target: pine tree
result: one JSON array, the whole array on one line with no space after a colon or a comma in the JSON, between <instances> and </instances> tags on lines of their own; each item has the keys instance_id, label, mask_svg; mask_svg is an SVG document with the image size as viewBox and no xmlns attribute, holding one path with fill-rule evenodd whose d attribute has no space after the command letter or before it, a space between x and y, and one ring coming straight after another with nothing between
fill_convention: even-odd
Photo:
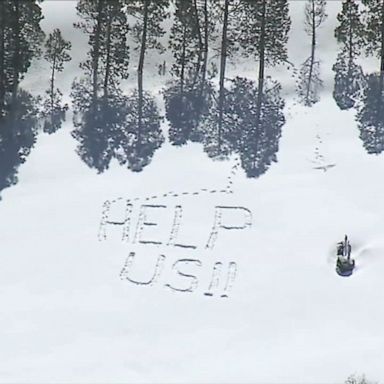
<instances>
[{"instance_id":1,"label":"pine tree","mask_svg":"<svg viewBox=\"0 0 384 384\"><path fill-rule=\"evenodd\" d=\"M362 69L360 65L357 65L353 59L346 58L343 51L338 54L336 62L332 68L335 73L333 96L338 106L342 110L353 108L361 98L362 93L365 86L365 77Z\"/></svg>"},{"instance_id":2,"label":"pine tree","mask_svg":"<svg viewBox=\"0 0 384 384\"><path fill-rule=\"evenodd\" d=\"M74 26L88 35L90 49L85 60L80 65L84 72L83 77L74 82L71 94L74 106L74 123L75 129L72 133L73 137L79 142L77 152L87 165L94 168L99 172L105 171L109 166L111 159L115 156L118 146L117 138L123 129L126 111L125 105L127 101L119 88L120 82L128 77L129 51L127 36L129 29L124 0L79 0L77 6L78 13L82 20Z\"/></svg>"},{"instance_id":3,"label":"pine tree","mask_svg":"<svg viewBox=\"0 0 384 384\"><path fill-rule=\"evenodd\" d=\"M11 62L12 68L12 104L16 101L19 82L22 80L24 74L28 69L33 58L40 53L40 46L44 36L39 24L43 17L41 13L41 9L37 2L32 0L27 1L13 0L6 3L10 5L9 10L10 23L13 34L12 38L13 42L13 53Z\"/></svg>"},{"instance_id":4,"label":"pine tree","mask_svg":"<svg viewBox=\"0 0 384 384\"><path fill-rule=\"evenodd\" d=\"M196 140L196 129L203 115L208 112L210 101L210 83L206 81L207 72L208 38L207 0L204 4L204 21L199 20L201 13L196 0L183 1L179 0L176 3L175 18L171 30L169 44L175 60L171 73L174 79L168 86L164 92L166 111L166 116L170 123L169 138L172 144L177 145L185 144L189 139Z\"/></svg>"},{"instance_id":5,"label":"pine tree","mask_svg":"<svg viewBox=\"0 0 384 384\"><path fill-rule=\"evenodd\" d=\"M115 155L120 164L128 167L131 171L138 172L142 171L144 167L150 164L152 158L156 150L160 148L164 141L164 137L162 133L160 124L163 118L160 115L154 97L145 91L140 97L136 89L133 94L127 99L126 108L127 108L124 126L118 139L118 143L119 149ZM138 122L141 118L141 124L140 135L138 135ZM140 118L139 115L139 108L142 108Z\"/></svg>"},{"instance_id":6,"label":"pine tree","mask_svg":"<svg viewBox=\"0 0 384 384\"><path fill-rule=\"evenodd\" d=\"M305 7L305 32L312 37L312 39L316 40L316 31L325 21L328 16L326 12L326 0L307 0Z\"/></svg>"},{"instance_id":7,"label":"pine tree","mask_svg":"<svg viewBox=\"0 0 384 384\"><path fill-rule=\"evenodd\" d=\"M157 49L161 51L164 49L162 45L159 41L159 37L163 36L165 32L160 23L168 16L167 11L169 4L168 0L152 1L154 0L137 0L135 1L131 1L129 7L129 12L138 19L132 30L134 39L137 44L136 49L139 49L138 78L138 91L137 95L138 99L138 116L137 139L138 144L140 145L141 137L141 132L143 128L144 97L143 78L146 50L151 49Z\"/></svg>"},{"instance_id":8,"label":"pine tree","mask_svg":"<svg viewBox=\"0 0 384 384\"><path fill-rule=\"evenodd\" d=\"M258 73L258 84L255 96L256 104L252 103L255 107L252 111L254 119L253 130L249 131L250 139L260 137L264 129L263 125L263 103L266 99L264 90L265 76L265 66L273 66L287 61L287 54L286 45L291 22L288 13L288 2L284 0L275 1L269 0L263 0L258 2L250 1L224 1L220 3L221 7L222 21L220 61L219 89L217 103L213 103L208 116L204 119L201 130L204 139L205 149L210 157L225 157L234 152L239 150L234 142L232 125L235 123L228 112L231 108L233 93L232 87L238 83L231 83L230 88L225 87L226 69L227 59L239 51L247 57L251 56L256 58L259 64ZM253 145L259 145L261 141L256 138ZM251 148L258 153L258 148ZM235 118L239 115L234 111Z\"/></svg>"},{"instance_id":9,"label":"pine tree","mask_svg":"<svg viewBox=\"0 0 384 384\"><path fill-rule=\"evenodd\" d=\"M384 81L384 0L362 0L362 2L367 8L367 12L365 13L366 19L366 53L369 55L376 55L380 60L380 94L383 95Z\"/></svg>"},{"instance_id":10,"label":"pine tree","mask_svg":"<svg viewBox=\"0 0 384 384\"><path fill-rule=\"evenodd\" d=\"M70 61L72 57L67 53L71 48L71 42L64 40L59 29L55 29L49 36L45 45L46 51L45 49L44 57L50 65L51 75L49 88L46 92L47 96L44 102L44 107L41 115L45 118L44 125L44 131L50 133L57 131L61 126L62 121L65 120L65 113L68 108L68 104L62 105L62 94L59 89L55 89L55 77L58 72L62 72L64 68L64 63Z\"/></svg>"},{"instance_id":11,"label":"pine tree","mask_svg":"<svg viewBox=\"0 0 384 384\"><path fill-rule=\"evenodd\" d=\"M323 82L320 76L320 62L316 60L311 56L303 62L300 68L298 81L297 86L297 92L299 97L299 101L306 106L310 107L315 104L321 99L319 93L323 86Z\"/></svg>"},{"instance_id":12,"label":"pine tree","mask_svg":"<svg viewBox=\"0 0 384 384\"><path fill-rule=\"evenodd\" d=\"M354 59L360 55L362 47L364 46L365 42L364 36L365 32L364 26L361 20L361 15L358 2L354 0L344 0L342 4L342 11L336 16L339 23L335 30L335 36L339 44L341 44L343 52L345 52L350 60Z\"/></svg>"},{"instance_id":13,"label":"pine tree","mask_svg":"<svg viewBox=\"0 0 384 384\"><path fill-rule=\"evenodd\" d=\"M287 0L263 0L259 1L249 0L244 0L241 4L237 12L240 19L237 40L243 55L255 57L259 62L259 74L263 66L274 66L278 64L286 62L288 58L287 51L288 34L290 29L291 23L289 15L289 5Z\"/></svg>"},{"instance_id":14,"label":"pine tree","mask_svg":"<svg viewBox=\"0 0 384 384\"><path fill-rule=\"evenodd\" d=\"M32 59L40 54L40 48L44 35L40 27L40 22L43 17L41 13L41 9L37 1L31 0L22 1L18 0L4 0L0 2L0 45L1 49L0 68L0 117L6 113L6 110L12 110L10 104L15 103L17 96L18 86L24 75L27 71L31 63ZM7 92L12 95L7 108L6 104Z\"/></svg>"},{"instance_id":15,"label":"pine tree","mask_svg":"<svg viewBox=\"0 0 384 384\"><path fill-rule=\"evenodd\" d=\"M90 83L93 101L102 96L107 99L110 93L113 93L115 88L119 84L121 80L128 78L129 52L129 46L127 40L127 35L129 28L125 11L125 5L123 0L79 0L77 7L78 14L82 18L81 22L75 24L75 27L81 30L89 36L89 44L91 48L87 55L88 59L81 63L81 67L84 71L88 82Z\"/></svg>"},{"instance_id":16,"label":"pine tree","mask_svg":"<svg viewBox=\"0 0 384 384\"><path fill-rule=\"evenodd\" d=\"M249 0L242 2L240 9L240 24L238 41L245 56L253 56L258 59L259 68L258 71L258 87L256 125L258 125L262 106L263 91L265 67L269 65L273 66L287 61L287 49L288 33L290 29L291 21L289 17L289 8L287 0L264 0L258 1Z\"/></svg>"},{"instance_id":17,"label":"pine tree","mask_svg":"<svg viewBox=\"0 0 384 384\"><path fill-rule=\"evenodd\" d=\"M17 175L20 165L25 162L33 147L36 141L38 126L38 111L36 101L29 93L19 88L15 97L12 96L13 103L12 107L13 113L9 113L1 118L0 123L0 191L17 183L18 181Z\"/></svg>"},{"instance_id":18,"label":"pine tree","mask_svg":"<svg viewBox=\"0 0 384 384\"><path fill-rule=\"evenodd\" d=\"M44 35L40 27L40 22L42 18L41 9L36 1L4 0L0 2L0 191L16 183L18 168L26 159L35 143L36 139L38 122L37 117L36 99L18 86L28 70L34 57L38 56L40 52L40 45L43 39Z\"/></svg>"},{"instance_id":19,"label":"pine tree","mask_svg":"<svg viewBox=\"0 0 384 384\"><path fill-rule=\"evenodd\" d=\"M362 91L364 84L364 76L361 67L355 63L356 58L360 55L365 42L365 31L364 26L361 20L361 16L358 3L353 0L345 0L342 5L342 10L337 17L339 24L335 30L335 36L341 47L336 62L332 68L335 73L335 78L333 95L336 102L340 109L344 110L354 107Z\"/></svg>"},{"instance_id":20,"label":"pine tree","mask_svg":"<svg viewBox=\"0 0 384 384\"><path fill-rule=\"evenodd\" d=\"M202 92L200 88L192 88L184 89L183 94L180 93L180 87L178 83L171 83L164 91L164 95L166 111L166 117L170 123L170 127L168 133L170 142L174 145L180 146L186 144L189 140L193 142L197 142L201 141L201 136L198 128L202 120L209 112L212 102L211 96L213 92L211 83L206 81L204 85L199 83L201 87L205 87Z\"/></svg>"},{"instance_id":21,"label":"pine tree","mask_svg":"<svg viewBox=\"0 0 384 384\"><path fill-rule=\"evenodd\" d=\"M108 169L112 159L117 157L118 152L121 139L126 133L127 99L123 94L112 93L107 99L101 97L94 103L90 100L81 100L81 103L85 103L90 102L91 108L85 108L74 120L75 129L72 133L73 137L78 141L77 153L86 164L91 168L96 169L98 173L102 173Z\"/></svg>"},{"instance_id":22,"label":"pine tree","mask_svg":"<svg viewBox=\"0 0 384 384\"><path fill-rule=\"evenodd\" d=\"M226 96L227 101L225 115L225 120L230 128L226 132L227 136L225 140L233 146L234 152L238 154L243 168L248 177L258 177L263 174L276 159L276 155L282 127L285 122L283 111L284 102L280 95L281 89L281 85L269 78L265 79L264 90L262 96L261 111L258 103L259 89L253 81L243 78L238 77L233 80Z\"/></svg>"},{"instance_id":23,"label":"pine tree","mask_svg":"<svg viewBox=\"0 0 384 384\"><path fill-rule=\"evenodd\" d=\"M372 55L377 55L378 58L382 58L383 45L382 41L383 41L384 15L384 0L362 0L362 4L366 6L365 18L366 34L366 50L367 54Z\"/></svg>"},{"instance_id":24,"label":"pine tree","mask_svg":"<svg viewBox=\"0 0 384 384\"><path fill-rule=\"evenodd\" d=\"M284 102L280 95L281 85L267 77L265 81L262 97L261 110L259 110L258 102L259 90L256 82L241 77L231 80L225 90L225 107L223 111L223 122L222 153L237 154L248 177L258 177L268 170L269 166L275 161L281 135L281 129L285 122L283 111ZM209 154L215 149L216 143L213 129L205 129L204 134L205 151ZM208 115L205 122L208 126L214 125L218 118L218 109L213 109L217 113Z\"/></svg>"},{"instance_id":25,"label":"pine tree","mask_svg":"<svg viewBox=\"0 0 384 384\"><path fill-rule=\"evenodd\" d=\"M368 153L380 154L384 149L384 109L383 105L384 101L384 0L363 0L362 3L366 6L365 19L365 34L366 42L365 50L368 55L376 55L380 60L380 72L377 74L372 74L368 76L362 100L362 105L356 117L360 131L360 136Z\"/></svg>"},{"instance_id":26,"label":"pine tree","mask_svg":"<svg viewBox=\"0 0 384 384\"><path fill-rule=\"evenodd\" d=\"M327 18L326 9L326 0L307 0L305 7L305 31L311 38L311 54L303 63L300 69L298 85L297 86L297 91L299 96L299 100L306 106L311 106L319 101L319 91L322 86L322 81L320 77L320 62L316 58L317 30Z\"/></svg>"},{"instance_id":27,"label":"pine tree","mask_svg":"<svg viewBox=\"0 0 384 384\"><path fill-rule=\"evenodd\" d=\"M6 35L8 27L7 22L9 20L8 13L8 8L3 0L0 4L0 120L4 113L5 113L4 108L6 90L7 86L7 82L5 73L6 59L7 59L6 54L7 35Z\"/></svg>"},{"instance_id":28,"label":"pine tree","mask_svg":"<svg viewBox=\"0 0 384 384\"><path fill-rule=\"evenodd\" d=\"M219 75L219 87L217 92L212 95L214 102L212 102L208 113L205 114L198 131L199 140L203 141L205 150L210 157L222 159L227 157L231 152L231 144L224 141L226 125L224 121L224 114L226 101L225 99L227 90L225 86L227 63L228 59L232 59L238 50L237 42L238 34L238 9L240 2L236 0L217 0L212 2L212 18L218 21L220 38L219 41L220 46L218 50L220 56Z\"/></svg>"},{"instance_id":29,"label":"pine tree","mask_svg":"<svg viewBox=\"0 0 384 384\"><path fill-rule=\"evenodd\" d=\"M283 109L285 104L281 96L281 85L277 82L267 77L264 86L264 92L262 96L261 111L259 112L257 104L255 113L260 113L258 125L256 125L251 114L245 121L247 122L242 145L239 151L239 155L242 167L245 171L248 177L259 177L267 171L273 162L277 162L277 155L282 128L285 123L285 118L283 113ZM257 89L257 94L259 97L259 89ZM238 127L241 128L242 123Z\"/></svg>"},{"instance_id":30,"label":"pine tree","mask_svg":"<svg viewBox=\"0 0 384 384\"><path fill-rule=\"evenodd\" d=\"M180 79L180 87L183 88L185 81L185 76L189 73L198 73L198 70L195 70L199 67L201 60L201 54L200 49L202 49L198 16L194 4L193 0L176 0L175 6L174 21L170 31L169 48L173 51L174 63L172 67L172 73Z\"/></svg>"},{"instance_id":31,"label":"pine tree","mask_svg":"<svg viewBox=\"0 0 384 384\"><path fill-rule=\"evenodd\" d=\"M128 3L127 13L137 19L132 29L133 40L136 45L134 49L139 51L139 58L137 74L138 84L137 90L134 90L127 100L128 105L125 130L126 134L122 135L119 144L119 148L118 159L120 163L125 165L133 171L141 171L145 166L149 164L154 153L163 143L164 139L160 126L161 119L154 98L147 92L144 89L143 79L146 53L148 49L156 49L162 52L164 48L160 42L159 39L165 32L161 24L168 15L167 11L169 4L168 0L133 0Z\"/></svg>"},{"instance_id":32,"label":"pine tree","mask_svg":"<svg viewBox=\"0 0 384 384\"><path fill-rule=\"evenodd\" d=\"M384 149L384 113L382 92L381 77L379 74L372 74L368 76L362 100L362 106L357 114L356 118L360 132L360 137L366 150L370 154L380 154Z\"/></svg>"}]
</instances>

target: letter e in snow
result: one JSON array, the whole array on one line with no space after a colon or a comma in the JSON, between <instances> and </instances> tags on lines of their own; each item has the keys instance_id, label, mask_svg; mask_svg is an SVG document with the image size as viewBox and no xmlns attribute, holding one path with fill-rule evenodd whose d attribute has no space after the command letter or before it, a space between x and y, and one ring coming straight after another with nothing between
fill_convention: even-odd
<instances>
[{"instance_id":1,"label":"letter e in snow","mask_svg":"<svg viewBox=\"0 0 384 384\"><path fill-rule=\"evenodd\" d=\"M144 240L141 238L142 234L143 231L146 226L157 226L157 223L151 222L152 221L147 221L147 209L151 209L168 208L164 205L143 205L140 207L140 211L136 230L135 238L134 242L138 242L144 244L152 244L159 245L163 244L159 241L153 240Z\"/></svg>"}]
</instances>

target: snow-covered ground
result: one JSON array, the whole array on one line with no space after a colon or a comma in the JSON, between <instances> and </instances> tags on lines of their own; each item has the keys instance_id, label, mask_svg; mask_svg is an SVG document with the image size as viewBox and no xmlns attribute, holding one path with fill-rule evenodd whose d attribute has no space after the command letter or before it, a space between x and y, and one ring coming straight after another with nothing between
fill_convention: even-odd
<instances>
[{"instance_id":1,"label":"snow-covered ground","mask_svg":"<svg viewBox=\"0 0 384 384\"><path fill-rule=\"evenodd\" d=\"M336 45L333 34L340 1L328 3L329 18L319 33L322 75L326 85L319 103L312 108L299 106L292 91L286 95L286 119L277 162L259 179L247 179L242 170L232 172L238 159L223 162L211 161L197 143L177 149L166 142L156 153L151 164L140 173L133 173L115 164L101 175L88 168L75 153L76 143L70 134L72 127L71 117L55 135L39 134L36 146L19 172L19 183L1 192L0 213L1 254L0 271L0 382L67 383L179 382L230 383L341 383L352 373L365 373L370 380L384 381L384 236L384 156L368 155L362 146L353 111L340 112L332 97L333 75L331 68L336 56ZM59 26L68 39L75 16L74 2L51 2L42 5L46 16L42 27ZM292 1L291 8L293 21L289 44L291 61L299 65L310 51L301 41L303 1ZM335 272L335 245L346 233L350 237L358 269L350 278L341 278ZM122 198L111 203L110 220L123 220L127 201L136 197L141 200L133 200L128 240L122 241L122 226L106 225L100 230L104 201ZM144 283L153 275L156 263L163 266L152 285L140 285L127 280L123 267L128 260L134 261L128 276ZM24 83L38 92L40 64L36 64L34 75L29 76ZM215 265L223 268L218 288L209 290ZM238 63L231 67L231 75L248 73L252 67ZM292 86L294 80L280 68L276 73L283 85ZM85 52L86 40L77 39L73 43L75 52ZM228 271L232 271L233 287L225 291ZM233 193L219 192L228 186L228 179L233 180ZM141 243L139 239L162 242L158 245ZM70 81L63 77L62 83L69 93ZM178 247L173 243L196 246L192 248ZM218 228L216 241L209 240L214 232ZM154 83L151 88L155 94L160 86ZM191 292L181 292L174 289L188 289L191 283ZM177 240L169 240L178 228Z\"/></svg>"}]
</instances>

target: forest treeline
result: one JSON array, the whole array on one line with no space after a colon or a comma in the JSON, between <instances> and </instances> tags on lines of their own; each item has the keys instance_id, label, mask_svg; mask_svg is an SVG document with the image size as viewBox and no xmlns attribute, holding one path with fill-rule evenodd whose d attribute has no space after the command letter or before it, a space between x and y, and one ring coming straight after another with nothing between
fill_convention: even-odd
<instances>
[{"instance_id":1,"label":"forest treeline","mask_svg":"<svg viewBox=\"0 0 384 384\"><path fill-rule=\"evenodd\" d=\"M106 171L113 160L132 171L142 171L151 161L155 153L167 139L174 146L183 146L190 142L201 143L208 156L213 159L225 159L236 155L248 177L259 177L276 161L282 129L285 123L282 85L271 76L271 68L279 65L296 77L297 100L309 108L321 99L321 59L317 53L318 37L328 18L326 0L306 0L303 4L303 39L308 39L308 58L294 72L288 54L287 46L291 23L288 0L78 0L76 6L78 21L72 26L87 38L88 46L80 65L81 74L73 80L71 95L73 122L72 136L77 142L77 153L86 164L100 173ZM69 106L63 102L63 95L56 85L57 77L71 59L71 44L57 27L46 35L40 25L43 18L40 0L1 0L0 5L0 191L17 182L18 169L33 148L40 130L51 134L60 129ZM333 68L335 75L333 97L341 110L355 108L361 139L368 153L381 153L384 148L384 117L383 98L384 76L384 0L343 0L340 5L335 34L339 49ZM49 69L42 77L46 83L46 94L35 97L19 86L34 60L45 60ZM165 109L162 114L152 87L153 72L146 74L149 54L158 61L158 76L166 78L162 93ZM253 63L254 73L252 79L242 76L230 77L227 69L230 62L245 61ZM379 63L378 70L370 75L363 72L360 59L368 55L377 56ZM137 85L128 89L124 82L133 74ZM163 121L167 121L168 131L164 129Z\"/></svg>"}]
</instances>

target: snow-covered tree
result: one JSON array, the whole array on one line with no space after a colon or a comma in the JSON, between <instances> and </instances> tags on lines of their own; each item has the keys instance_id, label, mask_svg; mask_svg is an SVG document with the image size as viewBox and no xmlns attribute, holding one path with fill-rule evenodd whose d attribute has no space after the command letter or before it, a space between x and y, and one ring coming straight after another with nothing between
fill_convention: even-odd
<instances>
[{"instance_id":1,"label":"snow-covered tree","mask_svg":"<svg viewBox=\"0 0 384 384\"><path fill-rule=\"evenodd\" d=\"M37 100L19 86L33 59L40 54L40 46L44 38L44 34L39 26L42 19L41 9L37 1L22 1L2 0L0 4L0 191L16 183L18 168L26 159L35 143L38 125L37 112Z\"/></svg>"},{"instance_id":2,"label":"snow-covered tree","mask_svg":"<svg viewBox=\"0 0 384 384\"><path fill-rule=\"evenodd\" d=\"M208 112L211 101L210 94L211 84L207 79L207 68L209 32L209 27L207 0L205 0L203 11L198 6L196 0L179 1L175 5L174 22L171 29L169 44L175 60L171 72L173 79L168 85L164 92L166 111L166 116L170 123L169 138L172 144L177 145L185 144L189 140L197 140L196 129L203 115Z\"/></svg>"},{"instance_id":3,"label":"snow-covered tree","mask_svg":"<svg viewBox=\"0 0 384 384\"><path fill-rule=\"evenodd\" d=\"M65 113L68 108L68 104L62 105L62 93L55 86L55 77L57 72L62 72L64 68L65 63L71 60L71 56L67 53L71 50L71 43L63 38L59 29L55 29L49 36L45 45L46 51L45 49L44 57L50 65L51 74L50 81L50 87L46 92L47 96L44 101L42 114L44 118L44 131L50 133L57 131L61 126L62 121L65 120Z\"/></svg>"},{"instance_id":4,"label":"snow-covered tree","mask_svg":"<svg viewBox=\"0 0 384 384\"><path fill-rule=\"evenodd\" d=\"M82 21L75 23L75 27L84 32L88 37L88 41L90 48L87 54L87 59L79 65L84 71L84 78L88 81L93 101L102 96L107 99L112 92L117 88L121 80L128 78L129 58L129 46L127 40L127 35L129 28L125 11L125 5L123 0L79 0L76 9Z\"/></svg>"},{"instance_id":5,"label":"snow-covered tree","mask_svg":"<svg viewBox=\"0 0 384 384\"><path fill-rule=\"evenodd\" d=\"M356 118L360 132L360 137L367 152L371 154L378 154L384 151L384 111L382 90L381 77L379 74L370 74L368 77L362 100L362 106L358 113Z\"/></svg>"},{"instance_id":6,"label":"snow-covered tree","mask_svg":"<svg viewBox=\"0 0 384 384\"><path fill-rule=\"evenodd\" d=\"M265 79L260 112L258 102L259 90L255 82L241 77L236 77L225 90L225 102L223 112L223 124L222 151L226 154L237 154L248 177L257 177L264 173L276 159L282 127L285 122L283 111L284 102L280 95L281 89L280 84L268 78ZM215 130L204 128L204 139L205 149L208 154L216 148L216 138L208 136ZM205 120L204 125L215 125L219 112L217 108L212 110Z\"/></svg>"},{"instance_id":7,"label":"snow-covered tree","mask_svg":"<svg viewBox=\"0 0 384 384\"><path fill-rule=\"evenodd\" d=\"M6 113L6 110L12 112L12 108L6 106L6 100L11 104L16 102L18 87L20 82L30 66L32 59L40 54L40 47L44 38L44 34L40 26L40 22L43 18L38 1L32 0L23 1L3 0L0 3L0 117ZM6 96L11 93L11 98Z\"/></svg>"},{"instance_id":8,"label":"snow-covered tree","mask_svg":"<svg viewBox=\"0 0 384 384\"><path fill-rule=\"evenodd\" d=\"M384 42L383 44L384 36L384 0L362 0L362 4L366 6L365 18L366 52L371 55L375 55L379 58L382 59L384 55L383 51L384 49Z\"/></svg>"},{"instance_id":9,"label":"snow-covered tree","mask_svg":"<svg viewBox=\"0 0 384 384\"><path fill-rule=\"evenodd\" d=\"M12 107L13 113L9 113L0 118L0 192L5 188L17 183L18 179L17 174L19 166L25 162L33 147L36 141L38 126L38 110L36 100L31 94L19 88L15 97L12 96ZM10 96L9 94L4 102L8 103Z\"/></svg>"},{"instance_id":10,"label":"snow-covered tree","mask_svg":"<svg viewBox=\"0 0 384 384\"><path fill-rule=\"evenodd\" d=\"M276 155L278 151L282 127L285 123L285 118L283 112L284 102L280 95L281 89L281 85L269 78L266 78L263 90L261 106L261 110L259 110L258 99L260 96L259 89L254 82L241 78L236 78L233 83L228 93L227 98L228 101L226 115L229 121L232 119L233 128L232 129L233 136L226 139L230 142L236 144L236 152L239 156L242 167L245 171L248 177L258 177L267 171L270 165L277 160Z\"/></svg>"},{"instance_id":11,"label":"snow-covered tree","mask_svg":"<svg viewBox=\"0 0 384 384\"><path fill-rule=\"evenodd\" d=\"M322 86L322 81L320 77L320 61L316 59L317 30L327 18L326 7L326 0L308 0L305 4L305 31L311 38L311 54L303 63L300 68L299 77L297 88L299 99L305 106L311 106L319 101L319 91Z\"/></svg>"},{"instance_id":12,"label":"snow-covered tree","mask_svg":"<svg viewBox=\"0 0 384 384\"><path fill-rule=\"evenodd\" d=\"M379 73L375 73L368 76L362 100L362 105L358 113L357 118L360 130L360 136L368 153L380 154L384 149L384 54L384 0L361 0L366 7L365 18L365 50L367 54L377 56L380 61L380 69Z\"/></svg>"},{"instance_id":13,"label":"snow-covered tree","mask_svg":"<svg viewBox=\"0 0 384 384\"><path fill-rule=\"evenodd\" d=\"M162 145L164 138L160 126L161 118L155 100L152 95L144 90L144 81L145 59L148 49L158 49L161 53L164 49L159 39L165 32L161 24L168 16L169 0L163 0L156 1L152 0L133 0L128 2L127 13L136 19L136 21L132 28L132 33L134 45L134 49L139 51L139 59L137 73L137 90L134 90L127 99L127 112L124 130L122 132L119 143L117 157L120 163L125 165L133 171L141 171L145 166L149 164L156 150Z\"/></svg>"},{"instance_id":14,"label":"snow-covered tree","mask_svg":"<svg viewBox=\"0 0 384 384\"><path fill-rule=\"evenodd\" d=\"M365 30L361 19L361 15L358 2L354 0L345 0L342 4L342 10L337 17L339 23L335 30L335 36L341 47L337 60L333 67L335 74L335 78L333 95L336 102L340 109L344 110L354 107L362 91L364 84L364 77L363 72L360 66L356 64L355 60L360 55L365 43Z\"/></svg>"},{"instance_id":15,"label":"snow-covered tree","mask_svg":"<svg viewBox=\"0 0 384 384\"><path fill-rule=\"evenodd\" d=\"M218 52L220 57L219 74L219 86L213 97L214 101L210 106L209 111L205 116L199 128L199 140L203 141L207 152L210 157L217 158L224 158L229 154L227 143L224 142L225 128L224 116L226 91L225 86L227 64L227 60L233 58L238 49L239 12L238 13L241 2L228 0L216 0L212 2L212 12L220 27L219 33L220 35Z\"/></svg>"},{"instance_id":16,"label":"snow-covered tree","mask_svg":"<svg viewBox=\"0 0 384 384\"><path fill-rule=\"evenodd\" d=\"M366 53L370 55L376 55L380 60L380 94L383 95L384 85L384 0L362 0L362 2L367 8L367 12L365 13L366 19Z\"/></svg>"},{"instance_id":17,"label":"snow-covered tree","mask_svg":"<svg viewBox=\"0 0 384 384\"><path fill-rule=\"evenodd\" d=\"M242 51L246 56L254 56L258 61L258 86L257 107L256 122L259 123L263 97L263 91L265 67L269 65L273 66L287 61L287 44L291 21L289 15L289 6L287 0L266 0L256 1L248 0L241 2L240 8L240 23L238 40Z\"/></svg>"},{"instance_id":18,"label":"snow-covered tree","mask_svg":"<svg viewBox=\"0 0 384 384\"><path fill-rule=\"evenodd\" d=\"M127 35L129 28L126 12L126 6L124 0L78 0L77 9L81 21L74 25L87 35L90 48L87 54L87 59L79 65L83 70L83 76L74 82L71 95L73 100L74 110L74 124L75 128L71 135L79 142L77 152L87 165L101 172L108 168L118 146L117 139L119 130L123 129L126 110L125 105L126 101L119 86L122 80L128 78L129 50Z\"/></svg>"},{"instance_id":19,"label":"snow-covered tree","mask_svg":"<svg viewBox=\"0 0 384 384\"><path fill-rule=\"evenodd\" d=\"M353 59L345 58L344 52L340 52L335 63L332 68L335 73L335 78L333 96L337 104L342 111L354 107L361 98L363 90L365 86L365 77L362 69L360 65L357 65Z\"/></svg>"},{"instance_id":20,"label":"snow-covered tree","mask_svg":"<svg viewBox=\"0 0 384 384\"><path fill-rule=\"evenodd\" d=\"M343 0L341 12L337 15L338 25L335 30L335 36L338 42L342 47L342 51L347 55L349 59L353 59L360 55L361 51L365 44L365 30L364 25L361 19L361 13L359 7L359 2L355 0Z\"/></svg>"},{"instance_id":21,"label":"snow-covered tree","mask_svg":"<svg viewBox=\"0 0 384 384\"><path fill-rule=\"evenodd\" d=\"M164 141L164 137L162 133L160 124L162 120L157 107L155 100L152 95L147 92L143 92L141 96L136 89L133 94L126 99L126 114L123 129L119 130L119 135L117 136L118 144L118 148L116 156L120 164L127 166L131 171L139 172L150 163L155 151L160 148Z\"/></svg>"}]
</instances>

